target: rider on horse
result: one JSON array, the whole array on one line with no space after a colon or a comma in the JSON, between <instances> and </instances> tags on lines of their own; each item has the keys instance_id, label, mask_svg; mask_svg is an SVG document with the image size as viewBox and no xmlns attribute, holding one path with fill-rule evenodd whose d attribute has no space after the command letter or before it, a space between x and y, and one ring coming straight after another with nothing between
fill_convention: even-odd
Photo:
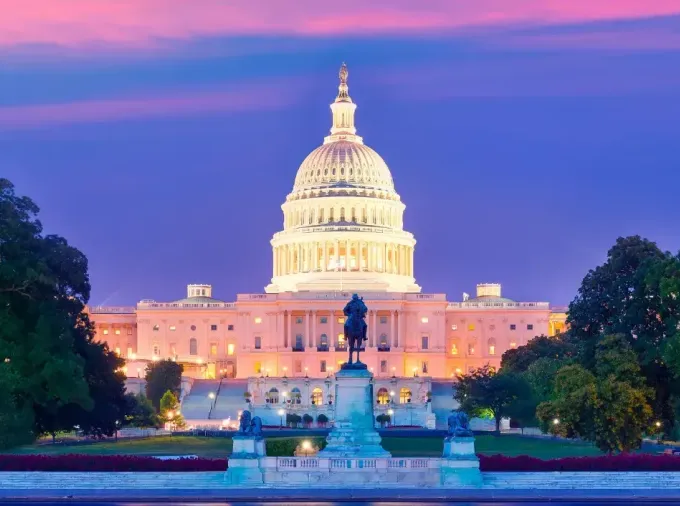
<instances>
[{"instance_id":1,"label":"rider on horse","mask_svg":"<svg viewBox=\"0 0 680 506\"><path fill-rule=\"evenodd\" d=\"M352 364L352 354L355 350L357 354L357 363L360 363L359 356L362 342L367 339L367 325L364 320L368 310L362 299L356 293L346 305L343 311L347 318L344 327L344 331L345 339L348 344L349 352L349 357L348 364Z\"/></svg>"}]
</instances>

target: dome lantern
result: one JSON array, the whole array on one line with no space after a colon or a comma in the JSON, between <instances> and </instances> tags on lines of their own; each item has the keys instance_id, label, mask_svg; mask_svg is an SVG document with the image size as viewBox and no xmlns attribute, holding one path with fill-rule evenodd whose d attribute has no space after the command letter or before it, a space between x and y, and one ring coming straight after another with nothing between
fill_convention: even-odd
<instances>
[{"instance_id":1,"label":"dome lantern","mask_svg":"<svg viewBox=\"0 0 680 506\"><path fill-rule=\"evenodd\" d=\"M332 134L324 139L324 144L342 140L363 144L362 138L356 135L356 130L354 121L354 117L356 106L349 95L347 81L349 72L344 62L340 68L339 75L340 83L338 89L338 94L334 102L330 106L333 118L333 123L330 132Z\"/></svg>"}]
</instances>

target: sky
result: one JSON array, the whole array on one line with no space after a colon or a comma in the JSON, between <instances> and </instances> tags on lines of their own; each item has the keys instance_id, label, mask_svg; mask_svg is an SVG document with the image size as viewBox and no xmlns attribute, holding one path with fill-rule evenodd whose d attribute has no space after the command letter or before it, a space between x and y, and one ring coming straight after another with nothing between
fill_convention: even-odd
<instances>
[{"instance_id":1,"label":"sky","mask_svg":"<svg viewBox=\"0 0 680 506\"><path fill-rule=\"evenodd\" d=\"M350 94L358 106L356 120L359 135L386 160L405 206L405 228L416 236L415 277L425 293L445 293L453 301L483 282L502 282L503 295L518 300L568 304L588 270L602 263L618 236L640 235L675 253L680 249L680 128L680 0L343 0L0 0L0 172L40 206L45 232L62 235L88 256L94 305L131 305L144 298L166 301L184 297L186 283L212 283L214 297L233 301L237 293L260 293L272 272L271 236L282 227L282 205L300 164L328 133L339 65L348 64Z\"/></svg>"}]
</instances>

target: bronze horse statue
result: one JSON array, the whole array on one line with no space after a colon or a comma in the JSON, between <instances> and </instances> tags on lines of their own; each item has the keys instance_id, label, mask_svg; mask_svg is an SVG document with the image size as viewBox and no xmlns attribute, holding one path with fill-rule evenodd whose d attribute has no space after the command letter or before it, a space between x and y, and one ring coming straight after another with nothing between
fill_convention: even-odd
<instances>
[{"instance_id":1,"label":"bronze horse statue","mask_svg":"<svg viewBox=\"0 0 680 506\"><path fill-rule=\"evenodd\" d=\"M343 311L347 318L344 325L344 337L349 349L349 358L347 365L353 365L353 353L356 352L356 364L360 364L359 355L363 341L367 340L367 326L365 319L368 310L362 299L356 293L346 305Z\"/></svg>"}]
</instances>

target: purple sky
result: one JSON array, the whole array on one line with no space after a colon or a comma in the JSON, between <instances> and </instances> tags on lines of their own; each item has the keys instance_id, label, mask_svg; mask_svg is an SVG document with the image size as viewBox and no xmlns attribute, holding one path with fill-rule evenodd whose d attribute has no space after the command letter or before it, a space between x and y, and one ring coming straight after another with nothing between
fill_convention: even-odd
<instances>
[{"instance_id":1,"label":"purple sky","mask_svg":"<svg viewBox=\"0 0 680 506\"><path fill-rule=\"evenodd\" d=\"M281 203L291 188L299 163L328 133L340 62L348 62L350 93L357 105L357 132L386 159L405 205L405 228L416 235L415 274L425 293L444 292L456 301L478 282L502 282L505 295L520 300L568 304L587 270L601 263L617 236L639 234L676 253L680 248L680 129L680 1L557 2L550 0L517 0L511 9L498 0L457 0L348 2L344 11L306 0L286 9L282 1L255 8L242 1L203 0L200 12L179 1L3 0L8 3L0 27L0 173L39 204L46 232L62 234L90 258L93 304L131 304L144 297L167 301L183 297L187 282L213 283L215 296L231 301L236 293L260 292L271 278L270 236L282 227Z\"/></svg>"}]
</instances>

